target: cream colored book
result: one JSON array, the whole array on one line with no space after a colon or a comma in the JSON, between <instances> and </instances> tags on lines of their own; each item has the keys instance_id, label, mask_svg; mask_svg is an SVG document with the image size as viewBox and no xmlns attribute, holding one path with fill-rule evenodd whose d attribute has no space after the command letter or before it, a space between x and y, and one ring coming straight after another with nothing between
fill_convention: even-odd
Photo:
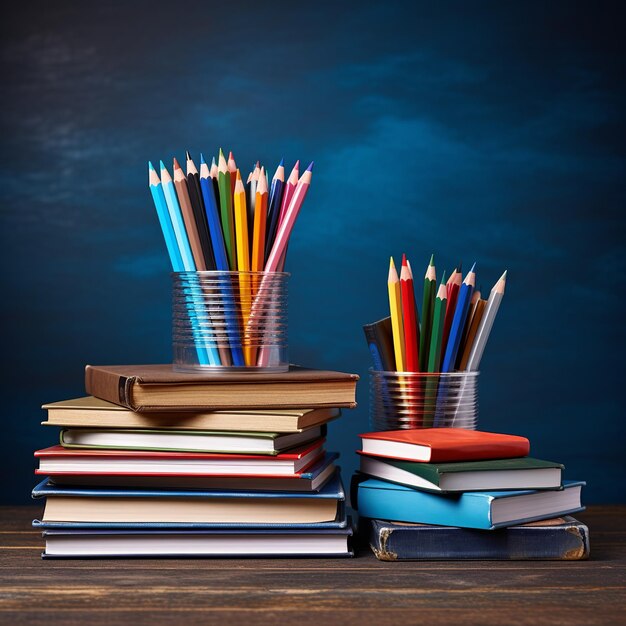
<instances>
[{"instance_id":1,"label":"cream colored book","mask_svg":"<svg viewBox=\"0 0 626 626\"><path fill-rule=\"evenodd\" d=\"M46 404L41 407L48 412L48 418L42 425L82 428L203 430L219 431L296 433L320 425L337 418L340 414L340 410L335 408L297 409L234 410L193 413L186 412L168 413L136 413L126 408L94 397L89 396L80 398Z\"/></svg>"}]
</instances>

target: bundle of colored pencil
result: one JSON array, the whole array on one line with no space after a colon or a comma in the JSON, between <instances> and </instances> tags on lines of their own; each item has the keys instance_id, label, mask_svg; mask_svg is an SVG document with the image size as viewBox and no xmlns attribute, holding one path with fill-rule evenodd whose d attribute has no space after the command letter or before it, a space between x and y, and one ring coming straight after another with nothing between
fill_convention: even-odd
<instances>
[{"instance_id":1,"label":"bundle of colored pencil","mask_svg":"<svg viewBox=\"0 0 626 626\"><path fill-rule=\"evenodd\" d=\"M284 270L289 239L311 183L313 162L300 177L298 160L286 182L284 164L282 159L269 185L264 167L258 161L244 183L231 151L227 160L221 148L218 157L209 165L201 154L199 172L190 154L186 152L186 173L173 158L173 179L164 164L160 161L160 176L149 161L149 184L171 263L174 272L213 271L264 272L280 272ZM246 329L256 321L250 319L262 285L254 275L240 274L238 285L241 310L236 321L239 326L232 334L244 338L239 346L230 341L230 350L209 351L207 365L257 366L256 347L246 344Z\"/></svg>"},{"instance_id":2,"label":"bundle of colored pencil","mask_svg":"<svg viewBox=\"0 0 626 626\"><path fill-rule=\"evenodd\" d=\"M399 372L426 372L435 373L461 371L477 371L505 290L506 270L495 284L487 300L482 298L480 288L476 289L475 263L463 280L461 264L454 270L446 282L444 273L437 289L435 262L432 255L425 274L422 303L421 320L416 302L413 276L410 263L403 254L400 276L391 257L388 278L388 292L390 312L390 325L387 318L365 327L366 336L374 357L376 368L389 368Z\"/></svg>"}]
</instances>

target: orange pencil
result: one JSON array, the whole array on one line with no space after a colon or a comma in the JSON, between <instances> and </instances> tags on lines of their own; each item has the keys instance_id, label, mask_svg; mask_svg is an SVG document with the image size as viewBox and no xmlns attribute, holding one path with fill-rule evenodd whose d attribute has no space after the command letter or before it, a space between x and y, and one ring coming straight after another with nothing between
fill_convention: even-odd
<instances>
[{"instance_id":1,"label":"orange pencil","mask_svg":"<svg viewBox=\"0 0 626 626\"><path fill-rule=\"evenodd\" d=\"M417 324L417 314L415 301L413 277L405 255L403 253L400 280L402 307L405 351L405 365L406 371L413 372L419 372L419 330Z\"/></svg>"},{"instance_id":2,"label":"orange pencil","mask_svg":"<svg viewBox=\"0 0 626 626\"><path fill-rule=\"evenodd\" d=\"M255 201L254 224L253 228L252 247L251 271L263 271L265 263L264 254L266 235L267 205L268 197L267 179L263 167L261 167L256 188Z\"/></svg>"}]
</instances>

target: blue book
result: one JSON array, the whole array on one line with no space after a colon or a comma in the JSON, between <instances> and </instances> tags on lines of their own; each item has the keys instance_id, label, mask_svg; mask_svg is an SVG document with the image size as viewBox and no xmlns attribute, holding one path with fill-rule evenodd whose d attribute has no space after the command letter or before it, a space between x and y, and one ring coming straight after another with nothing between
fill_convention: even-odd
<instances>
[{"instance_id":1,"label":"blue book","mask_svg":"<svg viewBox=\"0 0 626 626\"><path fill-rule=\"evenodd\" d=\"M538 520L551 518L583 510L580 498L583 482L564 481L563 491L541 491L533 490L466 492L461 494L443 494L426 492L380 480L372 479L362 481L362 475L356 475L353 480L352 504L358 511L360 516L376 519L490 530Z\"/></svg>"},{"instance_id":2,"label":"blue book","mask_svg":"<svg viewBox=\"0 0 626 626\"><path fill-rule=\"evenodd\" d=\"M42 534L47 544L43 558L68 558L189 557L193 558L204 557L257 557L261 558L276 557L294 557L321 558L354 556L350 544L352 529L350 524L342 529L263 529L252 530L232 529L210 530L186 530L54 529L45 530Z\"/></svg>"},{"instance_id":3,"label":"blue book","mask_svg":"<svg viewBox=\"0 0 626 626\"><path fill-rule=\"evenodd\" d=\"M417 524L412 524L362 519L359 523L359 533L366 536L372 550L377 558L384 561L421 560L578 560L588 559L590 553L589 532L587 526L570 516L565 516L496 530L489 532L473 529Z\"/></svg>"},{"instance_id":4,"label":"blue book","mask_svg":"<svg viewBox=\"0 0 626 626\"><path fill-rule=\"evenodd\" d=\"M181 491L145 489L94 488L60 487L43 480L32 492L34 498L47 498L43 519L32 522L36 527L51 528L295 528L346 528L345 495L339 471L332 478L319 492L297 492L259 491L255 492L210 490Z\"/></svg>"}]
</instances>

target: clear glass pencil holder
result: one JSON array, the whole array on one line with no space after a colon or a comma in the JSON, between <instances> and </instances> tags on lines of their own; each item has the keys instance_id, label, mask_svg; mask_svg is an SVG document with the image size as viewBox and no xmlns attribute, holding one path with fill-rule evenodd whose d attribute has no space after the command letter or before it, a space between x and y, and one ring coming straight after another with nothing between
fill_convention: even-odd
<instances>
[{"instance_id":1,"label":"clear glass pencil holder","mask_svg":"<svg viewBox=\"0 0 626 626\"><path fill-rule=\"evenodd\" d=\"M288 370L288 272L271 272L206 271L173 273L173 300L172 331L174 368L181 371L224 372L282 372Z\"/></svg>"},{"instance_id":2,"label":"clear glass pencil holder","mask_svg":"<svg viewBox=\"0 0 626 626\"><path fill-rule=\"evenodd\" d=\"M479 372L432 373L381 371L370 369L370 428L375 431L447 427L453 427L475 430L477 425L478 413L478 386Z\"/></svg>"}]
</instances>

